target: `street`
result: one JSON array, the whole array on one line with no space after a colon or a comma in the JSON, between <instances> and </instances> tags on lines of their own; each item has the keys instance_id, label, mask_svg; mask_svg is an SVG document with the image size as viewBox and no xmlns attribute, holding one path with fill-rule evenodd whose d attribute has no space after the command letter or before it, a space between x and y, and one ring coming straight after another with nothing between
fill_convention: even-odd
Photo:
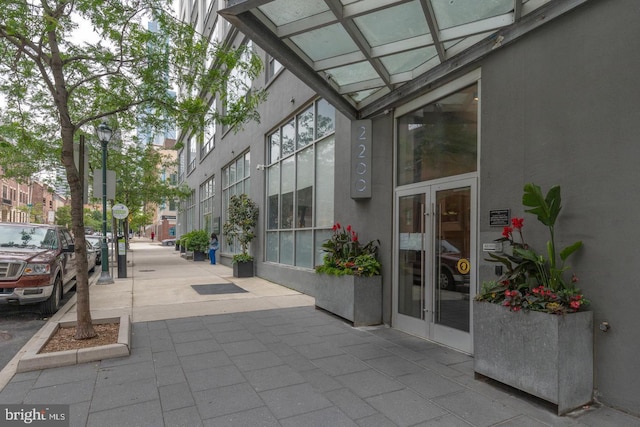
<instances>
[{"instance_id":1,"label":"street","mask_svg":"<svg viewBox=\"0 0 640 427\"><path fill-rule=\"evenodd\" d=\"M15 355L47 321L47 317L43 317L39 310L39 306L36 304L23 306L9 305L0 305L0 370L6 366L7 364ZM60 304L61 308L75 293L75 289L65 294Z\"/></svg>"}]
</instances>

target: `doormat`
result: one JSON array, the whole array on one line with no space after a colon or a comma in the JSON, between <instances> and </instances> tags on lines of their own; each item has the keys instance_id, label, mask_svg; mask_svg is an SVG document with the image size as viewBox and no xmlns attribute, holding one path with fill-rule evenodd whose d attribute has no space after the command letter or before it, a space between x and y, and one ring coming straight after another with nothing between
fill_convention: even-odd
<instances>
[{"instance_id":1,"label":"doormat","mask_svg":"<svg viewBox=\"0 0 640 427\"><path fill-rule=\"evenodd\" d=\"M193 289L201 295L231 294L236 293L246 293L247 291L243 289L232 283L220 283L218 284L213 284L191 285Z\"/></svg>"}]
</instances>

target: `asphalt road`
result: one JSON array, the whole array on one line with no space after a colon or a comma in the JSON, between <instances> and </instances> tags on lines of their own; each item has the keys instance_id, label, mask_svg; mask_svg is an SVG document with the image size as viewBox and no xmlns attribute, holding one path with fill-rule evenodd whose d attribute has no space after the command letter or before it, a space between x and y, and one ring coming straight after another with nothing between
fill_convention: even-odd
<instances>
[{"instance_id":1,"label":"asphalt road","mask_svg":"<svg viewBox=\"0 0 640 427\"><path fill-rule=\"evenodd\" d=\"M35 305L18 306L10 305L0 305L0 371L46 322L48 318L43 316L39 311L39 307L36 303ZM60 304L61 308L75 293L75 289L66 294Z\"/></svg>"}]
</instances>

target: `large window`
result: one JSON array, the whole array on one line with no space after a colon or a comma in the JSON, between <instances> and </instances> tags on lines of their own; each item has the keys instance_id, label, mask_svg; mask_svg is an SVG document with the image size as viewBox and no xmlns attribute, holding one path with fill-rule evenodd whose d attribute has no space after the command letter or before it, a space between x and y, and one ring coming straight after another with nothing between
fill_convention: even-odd
<instances>
[{"instance_id":1,"label":"large window","mask_svg":"<svg viewBox=\"0 0 640 427\"><path fill-rule=\"evenodd\" d=\"M334 140L335 110L326 100L319 100L282 125L267 138L268 155L267 180L267 206L266 261L309 268L320 262L321 256L320 246L330 233L330 228L333 223L334 181Z\"/></svg>"},{"instance_id":2,"label":"large window","mask_svg":"<svg viewBox=\"0 0 640 427\"><path fill-rule=\"evenodd\" d=\"M195 229L195 203L196 198L195 195L195 190L192 190L191 194L188 197L184 202L185 209L184 210L184 217L186 221L185 229L186 233Z\"/></svg>"},{"instance_id":3,"label":"large window","mask_svg":"<svg viewBox=\"0 0 640 427\"><path fill-rule=\"evenodd\" d=\"M216 112L217 104L215 99L209 109L209 113L205 119L203 137L200 153L200 159L204 158L209 152L215 148L215 144L216 122L213 116Z\"/></svg>"},{"instance_id":4,"label":"large window","mask_svg":"<svg viewBox=\"0 0 640 427\"><path fill-rule=\"evenodd\" d=\"M478 85L474 84L402 116L398 120L398 136L397 175L398 186L477 171L477 148L478 128L477 123L478 105Z\"/></svg>"},{"instance_id":5,"label":"large window","mask_svg":"<svg viewBox=\"0 0 640 427\"><path fill-rule=\"evenodd\" d=\"M214 206L213 202L215 194L215 177L211 177L200 186L200 210L202 218L202 227L209 235L212 231L214 210Z\"/></svg>"},{"instance_id":6,"label":"large window","mask_svg":"<svg viewBox=\"0 0 640 427\"><path fill-rule=\"evenodd\" d=\"M187 142L188 154L187 152L188 158L188 165L187 174L191 173L195 168L196 164L197 146L197 142L196 137L192 135Z\"/></svg>"},{"instance_id":7,"label":"large window","mask_svg":"<svg viewBox=\"0 0 640 427\"><path fill-rule=\"evenodd\" d=\"M276 59L269 55L267 55L266 60L266 64L265 71L266 83L273 79L278 72L283 68L282 64L276 60Z\"/></svg>"},{"instance_id":8,"label":"large window","mask_svg":"<svg viewBox=\"0 0 640 427\"><path fill-rule=\"evenodd\" d=\"M226 167L222 170L223 188L223 223L226 221L230 197L234 195L246 194L250 195L250 152L248 151L239 156ZM229 242L222 238L223 245L222 250L226 253L240 253L241 249L237 242Z\"/></svg>"}]
</instances>

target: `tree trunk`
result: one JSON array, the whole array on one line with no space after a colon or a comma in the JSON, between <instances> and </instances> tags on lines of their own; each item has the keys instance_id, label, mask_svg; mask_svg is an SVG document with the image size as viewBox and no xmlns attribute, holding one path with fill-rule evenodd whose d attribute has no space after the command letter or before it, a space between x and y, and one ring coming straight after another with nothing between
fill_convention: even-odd
<instances>
[{"instance_id":1,"label":"tree trunk","mask_svg":"<svg viewBox=\"0 0 640 427\"><path fill-rule=\"evenodd\" d=\"M73 149L73 128L62 126L62 132L63 142L62 159L66 172L71 194L71 206L72 228L75 244L77 315L76 339L87 339L96 336L91 317L88 284L88 269L87 254L83 216L83 184L74 162Z\"/></svg>"},{"instance_id":2,"label":"tree trunk","mask_svg":"<svg viewBox=\"0 0 640 427\"><path fill-rule=\"evenodd\" d=\"M51 68L55 87L52 92L58 112L61 126L62 151L61 160L66 172L71 194L72 233L74 237L75 244L76 272L77 320L76 339L88 339L97 335L93 327L90 310L88 282L88 269L86 245L83 217L83 183L74 161L74 136L77 130L71 119L68 107L69 102L62 62L56 39L56 32L50 32L49 37L51 45Z\"/></svg>"}]
</instances>

